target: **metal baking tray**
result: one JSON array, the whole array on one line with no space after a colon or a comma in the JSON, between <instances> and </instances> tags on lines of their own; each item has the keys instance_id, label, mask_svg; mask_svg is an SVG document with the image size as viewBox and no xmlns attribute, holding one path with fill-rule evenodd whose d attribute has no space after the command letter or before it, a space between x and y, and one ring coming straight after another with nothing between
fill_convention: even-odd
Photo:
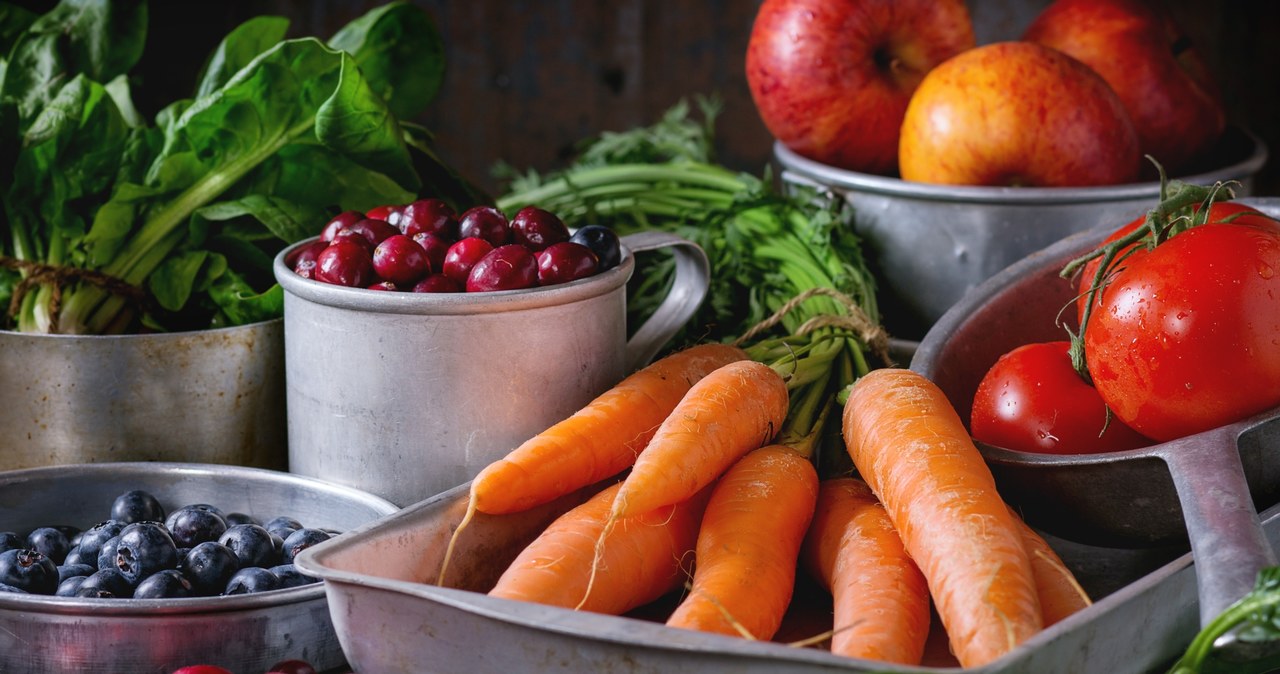
<instances>
[{"instance_id":1,"label":"metal baking tray","mask_svg":"<svg viewBox=\"0 0 1280 674\"><path fill-rule=\"evenodd\" d=\"M621 618L488 597L483 593L522 546L555 516L578 501L572 497L517 516L475 518L461 538L445 586L434 585L447 540L466 509L466 484L303 552L296 563L307 572L324 579L336 634L351 666L362 674L393 672L607 672L662 673L674 671L814 674L822 672L934 673L956 671L958 666L946 653L945 643L931 643L924 666L906 667L840 657L820 649L793 647L787 643L822 632L822 599L798 588L796 601L777 640L762 643L662 626L663 605L651 606ZM983 674L1106 672L1110 674L1144 674L1163 670L1178 657L1199 629L1197 586L1192 557L1185 547L1110 549L1049 539L1095 599L1094 605L1049 628L994 663L964 671ZM1273 548L1280 539L1280 506L1263 513L1265 531Z\"/></svg>"}]
</instances>

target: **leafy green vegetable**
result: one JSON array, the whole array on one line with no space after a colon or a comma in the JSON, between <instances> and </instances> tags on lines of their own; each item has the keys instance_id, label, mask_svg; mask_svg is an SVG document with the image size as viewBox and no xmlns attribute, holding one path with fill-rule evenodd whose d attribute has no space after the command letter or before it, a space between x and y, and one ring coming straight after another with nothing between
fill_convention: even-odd
<instances>
[{"instance_id":1,"label":"leafy green vegetable","mask_svg":"<svg viewBox=\"0 0 1280 674\"><path fill-rule=\"evenodd\" d=\"M1254 590L1230 606L1201 630L1178 661L1171 667L1170 674L1260 674L1280 670L1280 567L1265 568L1259 573ZM1215 646L1219 639L1233 632L1237 641L1272 654L1243 661L1228 661L1215 659Z\"/></svg>"}]
</instances>

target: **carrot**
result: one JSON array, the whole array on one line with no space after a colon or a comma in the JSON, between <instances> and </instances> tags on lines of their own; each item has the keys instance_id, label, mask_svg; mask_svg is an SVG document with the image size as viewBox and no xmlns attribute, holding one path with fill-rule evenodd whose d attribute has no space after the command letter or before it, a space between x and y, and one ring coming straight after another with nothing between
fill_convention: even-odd
<instances>
[{"instance_id":1,"label":"carrot","mask_svg":"<svg viewBox=\"0 0 1280 674\"><path fill-rule=\"evenodd\" d=\"M845 445L856 467L885 508L906 549L922 571L956 657L964 668L978 666L996 659L1042 629L1043 622L1033 572L1017 523L1000 497L990 471L946 396L928 379L908 369L887 368L872 371L853 384L842 418Z\"/></svg>"},{"instance_id":2,"label":"carrot","mask_svg":"<svg viewBox=\"0 0 1280 674\"><path fill-rule=\"evenodd\" d=\"M612 528L608 535L608 551L598 569L594 569L596 542L603 531L620 483L616 483L556 520L520 553L489 592L491 596L617 615L653 601L680 586L686 574L681 565L688 560L695 546L699 524L710 490L705 490L690 499L633 517ZM588 581L594 574L594 589L584 603Z\"/></svg>"},{"instance_id":3,"label":"carrot","mask_svg":"<svg viewBox=\"0 0 1280 674\"><path fill-rule=\"evenodd\" d=\"M1092 601L1066 565L1048 543L1016 514L1012 513L1021 533L1024 545L1029 556L1041 606L1042 616L1045 627L1052 625L1082 609L1091 605Z\"/></svg>"},{"instance_id":4,"label":"carrot","mask_svg":"<svg viewBox=\"0 0 1280 674\"><path fill-rule=\"evenodd\" d=\"M814 517L803 547L802 560L809 573L831 592L833 600L833 632L830 652L844 656L907 665L920 665L929 632L931 619L929 593L925 578L907 553L885 510L865 483L853 477L827 479L821 484Z\"/></svg>"},{"instance_id":5,"label":"carrot","mask_svg":"<svg viewBox=\"0 0 1280 674\"><path fill-rule=\"evenodd\" d=\"M733 465L715 486L702 519L696 547L696 568L690 592L667 619L668 626L768 640L778 631L793 594L798 553L811 518L818 491L818 476L811 460L786 445L770 445L750 452Z\"/></svg>"}]
</instances>

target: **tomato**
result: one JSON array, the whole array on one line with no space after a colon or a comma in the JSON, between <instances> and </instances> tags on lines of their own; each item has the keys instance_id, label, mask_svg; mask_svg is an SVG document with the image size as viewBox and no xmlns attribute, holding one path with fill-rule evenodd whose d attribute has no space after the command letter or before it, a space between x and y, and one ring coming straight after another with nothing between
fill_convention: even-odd
<instances>
[{"instance_id":1,"label":"tomato","mask_svg":"<svg viewBox=\"0 0 1280 674\"><path fill-rule=\"evenodd\" d=\"M1215 205L1206 224L1195 226L1126 261L1108 283L1084 331L1085 354L1093 384L1115 415L1148 438L1164 441L1214 428L1280 405L1280 247L1280 222L1259 214L1246 214L1226 223L1218 220L1244 207L1229 202Z\"/></svg>"},{"instance_id":2,"label":"tomato","mask_svg":"<svg viewBox=\"0 0 1280 674\"><path fill-rule=\"evenodd\" d=\"M1060 454L1096 453L1136 448L1149 445L1150 441L1114 418L1106 425L1106 409L1101 397L1073 368L1068 353L1069 341L1056 341L1021 346L1000 357L983 378L975 395L971 417L971 433L975 439L991 445L1019 451Z\"/></svg>"}]
</instances>

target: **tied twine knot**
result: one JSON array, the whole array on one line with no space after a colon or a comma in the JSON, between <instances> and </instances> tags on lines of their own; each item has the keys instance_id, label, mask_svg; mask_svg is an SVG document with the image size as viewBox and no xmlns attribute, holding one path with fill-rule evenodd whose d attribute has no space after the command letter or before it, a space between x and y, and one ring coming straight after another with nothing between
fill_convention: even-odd
<instances>
[{"instance_id":1,"label":"tied twine knot","mask_svg":"<svg viewBox=\"0 0 1280 674\"><path fill-rule=\"evenodd\" d=\"M799 336L822 328L835 328L852 331L878 357L886 364L893 362L889 353L889 335L883 327L871 320L852 298L834 289L825 287L814 287L797 295L777 309L773 314L753 326L732 343L739 346L762 332L775 326L790 312L805 301L816 296L823 296L834 299L842 305L847 313L843 315L825 314L812 317L800 325L794 332Z\"/></svg>"},{"instance_id":2,"label":"tied twine knot","mask_svg":"<svg viewBox=\"0 0 1280 674\"><path fill-rule=\"evenodd\" d=\"M98 287L112 294L121 296L137 304L142 304L146 297L143 289L114 276L95 270L73 267L52 265L0 255L0 267L18 271L24 276L15 287L7 311L7 317L11 321L18 315L24 297L31 289L39 285L49 285L51 289L49 309L50 319L50 332L57 334L63 287L69 283L84 282Z\"/></svg>"}]
</instances>

